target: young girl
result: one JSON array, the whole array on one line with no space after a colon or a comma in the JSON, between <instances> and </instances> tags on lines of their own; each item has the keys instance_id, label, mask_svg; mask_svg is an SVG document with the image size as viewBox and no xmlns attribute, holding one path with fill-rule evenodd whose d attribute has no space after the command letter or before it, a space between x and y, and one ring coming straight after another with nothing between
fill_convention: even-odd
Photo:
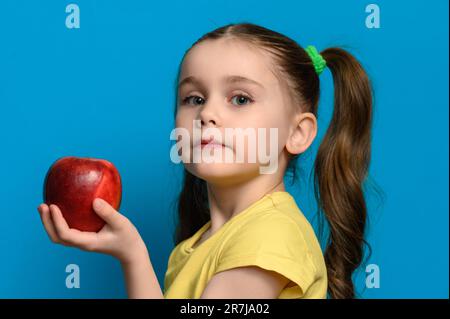
<instances>
[{"instance_id":1,"label":"young girl","mask_svg":"<svg viewBox=\"0 0 450 319\"><path fill-rule=\"evenodd\" d=\"M239 163L197 162L184 161L184 184L178 202L179 223L175 236L176 246L170 256L163 289L158 284L147 249L137 230L130 221L101 199L95 199L93 208L107 224L99 233L82 232L69 228L57 206L41 204L39 210L45 228L53 242L112 255L119 259L123 267L129 298L326 298L328 293L331 298L352 298L355 294L351 276L362 261L366 212L363 187L370 161L372 98L370 83L362 67L352 55L340 48L330 48L319 53L312 45L305 49L286 36L254 24L244 23L224 26L204 35L184 54L177 80L176 126L193 133L195 122L201 133L201 140L190 139L189 149L222 149L236 156L236 146L205 133L214 128L222 133L227 128L277 128L276 143L277 168L273 174L260 173L261 161ZM331 231L324 256L312 228L298 207L293 197L285 191L283 178L287 169L294 169L298 155L306 151L317 134L317 111L319 96L319 75L328 66L333 76L335 93L334 112L328 129L318 151L314 169L314 184L319 210L325 213Z\"/></svg>"}]
</instances>

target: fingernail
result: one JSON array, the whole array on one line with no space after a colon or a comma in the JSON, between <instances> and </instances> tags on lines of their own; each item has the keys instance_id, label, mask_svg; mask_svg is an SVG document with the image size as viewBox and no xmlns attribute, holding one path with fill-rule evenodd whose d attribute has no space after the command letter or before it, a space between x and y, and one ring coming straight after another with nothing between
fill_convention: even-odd
<instances>
[{"instance_id":1,"label":"fingernail","mask_svg":"<svg viewBox=\"0 0 450 319\"><path fill-rule=\"evenodd\" d=\"M95 209L100 209L103 205L103 203L101 199L99 198L97 198L95 199L93 204Z\"/></svg>"}]
</instances>

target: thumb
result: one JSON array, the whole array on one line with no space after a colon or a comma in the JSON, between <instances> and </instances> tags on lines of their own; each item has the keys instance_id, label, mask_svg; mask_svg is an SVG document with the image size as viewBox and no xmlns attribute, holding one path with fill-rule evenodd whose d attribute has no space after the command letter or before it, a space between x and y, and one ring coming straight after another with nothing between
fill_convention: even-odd
<instances>
[{"instance_id":1,"label":"thumb","mask_svg":"<svg viewBox=\"0 0 450 319\"><path fill-rule=\"evenodd\" d=\"M124 224L125 217L122 215L112 207L109 203L104 200L100 198L95 198L93 202L93 208L96 213L100 217L109 225L114 228L117 228Z\"/></svg>"}]
</instances>

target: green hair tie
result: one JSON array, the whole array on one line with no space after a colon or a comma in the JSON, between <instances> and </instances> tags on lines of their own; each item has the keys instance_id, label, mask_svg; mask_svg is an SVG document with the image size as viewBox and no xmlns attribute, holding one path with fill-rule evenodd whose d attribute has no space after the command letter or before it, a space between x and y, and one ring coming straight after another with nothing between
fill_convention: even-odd
<instances>
[{"instance_id":1,"label":"green hair tie","mask_svg":"<svg viewBox=\"0 0 450 319\"><path fill-rule=\"evenodd\" d=\"M305 51L307 52L311 59L313 63L316 72L319 76L322 73L326 66L326 61L313 45L310 45L306 47Z\"/></svg>"}]
</instances>

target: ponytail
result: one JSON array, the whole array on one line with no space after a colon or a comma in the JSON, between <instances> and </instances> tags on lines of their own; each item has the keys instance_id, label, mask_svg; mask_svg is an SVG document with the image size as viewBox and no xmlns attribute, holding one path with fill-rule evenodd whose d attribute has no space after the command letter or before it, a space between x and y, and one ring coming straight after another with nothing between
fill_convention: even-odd
<instances>
[{"instance_id":1,"label":"ponytail","mask_svg":"<svg viewBox=\"0 0 450 319\"><path fill-rule=\"evenodd\" d=\"M319 148L314 165L314 191L320 211L324 212L329 226L330 232L325 253L325 259L328 275L328 290L331 298L354 298L355 294L352 278L352 273L361 264L364 252L364 236L366 221L367 209L363 191L363 184L369 168L371 148L372 96L371 86L368 77L359 62L350 54L343 49L335 48L330 48L320 52L332 74L334 83L334 109L331 121Z\"/></svg>"}]
</instances>

